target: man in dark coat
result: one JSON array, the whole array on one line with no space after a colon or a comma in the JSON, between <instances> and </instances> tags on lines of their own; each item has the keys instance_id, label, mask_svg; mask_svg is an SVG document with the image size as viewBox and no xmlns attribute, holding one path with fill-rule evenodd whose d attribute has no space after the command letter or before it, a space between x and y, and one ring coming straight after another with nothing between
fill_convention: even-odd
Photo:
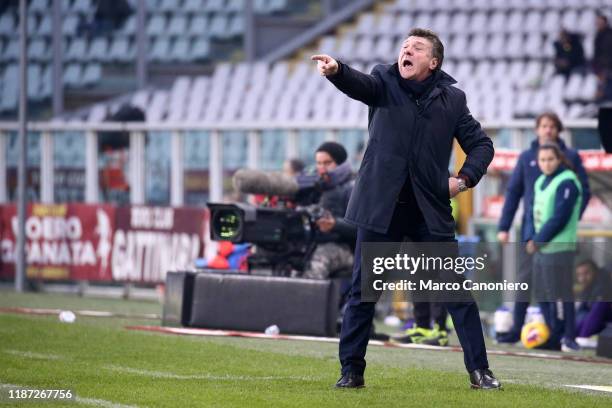
<instances>
[{"instance_id":1,"label":"man in dark coat","mask_svg":"<svg viewBox=\"0 0 612 408\"><path fill-rule=\"evenodd\" d=\"M369 141L350 199L345 219L358 227L351 295L343 321L339 348L342 376L335 386L345 388L364 387L365 355L375 307L374 302L361 302L361 242L397 242L407 238L416 242L456 242L454 235L455 224L451 213L450 198L476 185L484 174L494 155L493 144L467 109L465 93L452 86L456 81L440 69L443 61L444 48L437 35L429 30L413 29L402 44L396 64L377 65L369 75L357 71L327 55L315 55L319 72L348 96L369 105L368 125ZM473 388L496 389L501 385L489 369L481 324L476 303L472 301L446 303L464 351L465 362ZM457 177L449 177L448 166L455 136L468 157Z\"/></svg>"}]
</instances>

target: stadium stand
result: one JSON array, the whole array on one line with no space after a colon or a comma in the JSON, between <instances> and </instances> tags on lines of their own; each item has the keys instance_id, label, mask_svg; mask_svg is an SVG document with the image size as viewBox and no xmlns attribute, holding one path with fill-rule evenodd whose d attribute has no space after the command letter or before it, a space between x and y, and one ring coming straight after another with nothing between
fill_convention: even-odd
<instances>
[{"instance_id":1,"label":"stadium stand","mask_svg":"<svg viewBox=\"0 0 612 408\"><path fill-rule=\"evenodd\" d=\"M146 30L148 43L147 58L152 64L170 64L175 63L202 64L225 60L231 58L231 53L242 48L242 38L245 28L242 12L245 0L146 0L147 14ZM64 55L64 85L72 89L87 88L104 85L105 67L133 64L136 56L136 0L127 1L132 12L118 27L109 27L96 20L96 2L89 0L62 0L62 35ZM34 79L43 78L45 92L51 89L51 75L35 77L35 72L50 72L52 61L52 0L31 0L28 10L28 32L30 36L28 55ZM18 17L16 7L9 5L0 16L0 78L14 75L19 56ZM287 0L258 0L253 4L257 14L268 15L282 13L294 6ZM14 86L2 87L0 112L14 112L17 107L17 90ZM36 94L39 83L35 82L35 88L28 92L32 101L48 100L50 93Z\"/></svg>"},{"instance_id":2,"label":"stadium stand","mask_svg":"<svg viewBox=\"0 0 612 408\"><path fill-rule=\"evenodd\" d=\"M553 42L562 26L582 35L587 60L592 59L596 12L605 7L605 1L589 0L580 4L569 0L447 1L397 0L360 14L352 24L320 37L315 47L299 50L297 57L268 64L258 63L253 67L248 63L218 64L211 76L178 77L170 90L139 91L139 104L147 113L147 120L234 121L272 121L314 120L321 122L361 123L366 116L366 108L334 91L332 87L317 78L307 57L313 53L328 53L359 69L369 70L377 63L394 61L399 43L412 26L429 27L438 32L447 46L443 69L457 79L459 87L467 91L469 107L480 120L497 121L533 117L547 107L567 119L593 117L595 110L594 99L597 83L595 75L588 71L572 73L567 79L553 72ZM210 56L212 42L238 36L244 29L239 13L242 1L207 1L205 7L195 7L203 2L170 0L153 1L149 4L157 6L146 24L151 42L149 59L161 63L176 63L205 60ZM87 40L70 36L66 55L67 63L64 79L67 86L90 86L100 80L100 66L105 63L118 63L129 60L133 45L134 17L130 17L124 26L107 41L103 38ZM273 13L283 9L287 1L255 1L258 11ZM45 61L43 45L31 43L32 57ZM9 89L3 93L2 107L14 106L16 99ZM4 59L16 60L16 46L9 40ZM72 12L87 10L84 2L76 0L72 5ZM66 19L63 28L73 29L74 23ZM0 21L7 21L10 26L17 23L3 15ZM4 76L16 74L6 66ZM39 1L36 8L43 8L45 1ZM86 112L80 118L93 117Z\"/></svg>"}]
</instances>

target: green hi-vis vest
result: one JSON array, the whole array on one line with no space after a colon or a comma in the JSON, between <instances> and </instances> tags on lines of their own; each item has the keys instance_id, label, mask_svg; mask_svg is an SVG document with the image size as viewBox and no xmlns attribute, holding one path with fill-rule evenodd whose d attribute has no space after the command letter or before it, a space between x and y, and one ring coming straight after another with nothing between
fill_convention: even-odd
<instances>
[{"instance_id":1,"label":"green hi-vis vest","mask_svg":"<svg viewBox=\"0 0 612 408\"><path fill-rule=\"evenodd\" d=\"M537 234L549 219L553 216L554 211L556 191L561 183L567 180L572 180L578 188L579 195L570 218L561 231L554 236L550 243L540 248L542 253L553 253L567 251L574 251L576 247L577 226L579 218L582 199L582 187L574 172L570 170L564 170L550 181L546 188L542 189L543 183L546 177L543 173L536 181L534 187L535 191L533 213L535 229Z\"/></svg>"}]
</instances>

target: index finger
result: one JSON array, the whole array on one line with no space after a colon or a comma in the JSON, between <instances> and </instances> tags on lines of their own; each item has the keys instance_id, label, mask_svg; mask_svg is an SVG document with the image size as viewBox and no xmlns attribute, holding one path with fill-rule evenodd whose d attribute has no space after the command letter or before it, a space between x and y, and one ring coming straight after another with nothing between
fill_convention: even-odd
<instances>
[{"instance_id":1,"label":"index finger","mask_svg":"<svg viewBox=\"0 0 612 408\"><path fill-rule=\"evenodd\" d=\"M327 63L330 58L329 56L320 54L319 55L315 55L311 56L311 60L316 61L321 61Z\"/></svg>"}]
</instances>

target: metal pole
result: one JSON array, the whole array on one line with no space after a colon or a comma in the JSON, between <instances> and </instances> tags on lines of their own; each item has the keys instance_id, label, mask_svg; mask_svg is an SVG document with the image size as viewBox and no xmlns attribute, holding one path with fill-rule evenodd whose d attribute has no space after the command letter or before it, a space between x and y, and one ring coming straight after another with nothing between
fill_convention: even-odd
<instances>
[{"instance_id":1,"label":"metal pole","mask_svg":"<svg viewBox=\"0 0 612 408\"><path fill-rule=\"evenodd\" d=\"M6 176L7 176L6 151L7 142L6 144L7 134L0 130L0 203L4 203L8 201L7 181Z\"/></svg>"},{"instance_id":2,"label":"metal pole","mask_svg":"<svg viewBox=\"0 0 612 408\"><path fill-rule=\"evenodd\" d=\"M184 142L183 133L179 131L173 131L171 138L171 206L178 207L184 205Z\"/></svg>"},{"instance_id":3,"label":"metal pole","mask_svg":"<svg viewBox=\"0 0 612 408\"><path fill-rule=\"evenodd\" d=\"M20 0L19 7L20 26L19 29L20 48L19 73L20 88L19 103L19 146L18 179L17 193L18 201L18 220L17 241L16 262L15 289L18 293L24 291L26 271L25 242L26 195L26 171L27 145L26 141L27 133L26 123L27 117L27 30L27 15L26 0Z\"/></svg>"},{"instance_id":4,"label":"metal pole","mask_svg":"<svg viewBox=\"0 0 612 408\"><path fill-rule=\"evenodd\" d=\"M99 199L98 163L98 144L97 133L94 131L87 131L85 135L86 139L86 148L85 190L85 202L91 204L98 203Z\"/></svg>"},{"instance_id":5,"label":"metal pole","mask_svg":"<svg viewBox=\"0 0 612 408\"><path fill-rule=\"evenodd\" d=\"M298 134L297 130L288 130L288 136L286 140L286 148L285 159L290 159L294 158L299 157Z\"/></svg>"},{"instance_id":6,"label":"metal pole","mask_svg":"<svg viewBox=\"0 0 612 408\"><path fill-rule=\"evenodd\" d=\"M62 0L53 0L52 29L53 29L52 38L53 62L53 72L52 78L53 84L53 116L59 116L63 111L63 54L62 31L62 20L61 6Z\"/></svg>"},{"instance_id":7,"label":"metal pole","mask_svg":"<svg viewBox=\"0 0 612 408\"><path fill-rule=\"evenodd\" d=\"M260 168L261 144L261 130L253 130L248 133L248 143L247 164L248 168L252 169L256 169Z\"/></svg>"},{"instance_id":8,"label":"metal pole","mask_svg":"<svg viewBox=\"0 0 612 408\"><path fill-rule=\"evenodd\" d=\"M136 29L136 46L137 52L136 65L136 71L138 87L141 88L145 87L147 82L147 47L146 22L146 7L145 0L138 0L137 7L137 13L136 20L137 24Z\"/></svg>"},{"instance_id":9,"label":"metal pole","mask_svg":"<svg viewBox=\"0 0 612 408\"><path fill-rule=\"evenodd\" d=\"M40 193L41 203L50 204L54 203L54 159L53 136L50 131L43 131L41 137L40 143L41 153L41 163L40 168L41 172L40 185Z\"/></svg>"},{"instance_id":10,"label":"metal pole","mask_svg":"<svg viewBox=\"0 0 612 408\"><path fill-rule=\"evenodd\" d=\"M130 133L130 145L129 149L130 169L130 203L133 205L143 205L145 202L145 136L144 132L139 131Z\"/></svg>"},{"instance_id":11,"label":"metal pole","mask_svg":"<svg viewBox=\"0 0 612 408\"><path fill-rule=\"evenodd\" d=\"M245 27L244 40L244 48L245 60L251 62L255 60L256 53L255 48L256 41L255 34L255 13L254 9L253 0L246 0L245 4L244 15Z\"/></svg>"},{"instance_id":12,"label":"metal pole","mask_svg":"<svg viewBox=\"0 0 612 408\"><path fill-rule=\"evenodd\" d=\"M209 170L209 201L214 202L220 202L223 197L223 136L219 130L212 130L210 137L210 157L209 161L210 165Z\"/></svg>"}]
</instances>

